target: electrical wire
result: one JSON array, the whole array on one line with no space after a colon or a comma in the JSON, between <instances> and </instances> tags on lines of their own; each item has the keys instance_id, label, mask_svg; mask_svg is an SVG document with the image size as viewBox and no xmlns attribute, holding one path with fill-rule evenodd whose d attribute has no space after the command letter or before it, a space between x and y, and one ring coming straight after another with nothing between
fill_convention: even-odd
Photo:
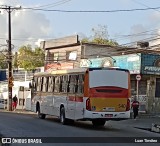
<instances>
[{"instance_id":1,"label":"electrical wire","mask_svg":"<svg viewBox=\"0 0 160 146\"><path fill-rule=\"evenodd\" d=\"M60 10L46 9L39 9L29 8L25 7L27 8L21 8L27 10L43 11L57 12L72 13L107 13L122 12L128 12L139 11L154 10L160 9L160 7L156 7L144 8L140 8L130 9L126 9L112 10L98 10L100 11L96 10Z\"/></svg>"},{"instance_id":2,"label":"electrical wire","mask_svg":"<svg viewBox=\"0 0 160 146\"><path fill-rule=\"evenodd\" d=\"M149 38L138 40L141 41L152 41L160 39L160 37L158 38L156 38L159 36L158 34L157 37L151 37ZM132 42L123 44L120 45L125 46L131 44L137 43L137 41Z\"/></svg>"},{"instance_id":3,"label":"electrical wire","mask_svg":"<svg viewBox=\"0 0 160 146\"><path fill-rule=\"evenodd\" d=\"M148 8L151 8L148 6L147 5L135 0L131 0L134 2L140 5L144 6ZM160 12L159 10L155 9L153 10L159 12Z\"/></svg>"},{"instance_id":4,"label":"electrical wire","mask_svg":"<svg viewBox=\"0 0 160 146\"><path fill-rule=\"evenodd\" d=\"M54 7L60 5L61 5L70 1L72 0L62 0L60 1L48 4L35 7L32 7L32 9L41 8L43 7L48 8Z\"/></svg>"}]
</instances>

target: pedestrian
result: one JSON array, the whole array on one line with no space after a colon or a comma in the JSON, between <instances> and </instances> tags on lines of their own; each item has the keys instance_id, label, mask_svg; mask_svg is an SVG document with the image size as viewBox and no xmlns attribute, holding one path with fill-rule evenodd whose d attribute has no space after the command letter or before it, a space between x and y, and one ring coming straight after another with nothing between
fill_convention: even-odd
<instances>
[{"instance_id":1,"label":"pedestrian","mask_svg":"<svg viewBox=\"0 0 160 146\"><path fill-rule=\"evenodd\" d=\"M13 106L13 110L15 111L17 106L18 99L15 93L15 96L13 98L13 104L12 102Z\"/></svg>"},{"instance_id":2,"label":"pedestrian","mask_svg":"<svg viewBox=\"0 0 160 146\"><path fill-rule=\"evenodd\" d=\"M133 103L132 101L132 106L134 117L135 120L138 115L139 107L139 103L135 97Z\"/></svg>"}]
</instances>

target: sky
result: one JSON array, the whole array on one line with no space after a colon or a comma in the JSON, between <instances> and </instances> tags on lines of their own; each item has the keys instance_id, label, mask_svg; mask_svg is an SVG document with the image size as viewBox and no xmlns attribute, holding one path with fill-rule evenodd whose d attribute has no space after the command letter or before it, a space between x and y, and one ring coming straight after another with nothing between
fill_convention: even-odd
<instances>
[{"instance_id":1,"label":"sky","mask_svg":"<svg viewBox=\"0 0 160 146\"><path fill-rule=\"evenodd\" d=\"M34 45L38 45L40 41L44 40L53 39L69 36L77 34L82 37L86 37L90 38L93 34L92 32L92 28L96 28L100 25L103 26L107 26L108 38L117 41L121 45L126 45L130 46L133 42L149 40L155 40L151 44L152 47L159 42L160 24L160 9L135 11L104 12L97 12L100 11L125 10L138 9L146 9L151 8L160 7L160 0L33 0L0 0L0 8L7 6L17 7L21 6L22 9L12 11L11 15L12 43L14 47L14 50L17 50L20 46L28 44ZM8 40L8 12L0 9L0 47L6 44L6 40ZM61 11L48 11L25 9L28 8L33 8L49 10L62 10ZM93 12L61 12L63 10L72 11L95 11Z\"/></svg>"}]
</instances>

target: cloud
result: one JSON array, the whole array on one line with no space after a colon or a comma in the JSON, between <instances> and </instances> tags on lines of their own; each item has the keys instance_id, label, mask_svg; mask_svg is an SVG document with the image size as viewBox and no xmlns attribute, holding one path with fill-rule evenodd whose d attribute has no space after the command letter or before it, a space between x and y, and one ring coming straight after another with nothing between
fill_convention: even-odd
<instances>
[{"instance_id":1,"label":"cloud","mask_svg":"<svg viewBox=\"0 0 160 146\"><path fill-rule=\"evenodd\" d=\"M29 11L21 9L21 10L12 11L11 16L11 21L12 39L12 44L17 47L27 44L35 45L35 42L37 42L37 40L42 39L45 37L49 36L49 34L51 31L50 21L48 20L44 14L37 12L33 11ZM2 15L1 13L0 16L0 27L1 25L0 32L0 44L4 44L8 38L8 14L5 10ZM7 5L6 0L1 0L0 5ZM7 2L9 2L8 0Z\"/></svg>"},{"instance_id":2,"label":"cloud","mask_svg":"<svg viewBox=\"0 0 160 146\"><path fill-rule=\"evenodd\" d=\"M151 23L152 21L152 24L159 23L160 19L160 12L158 11L154 11L156 12L151 13L148 18Z\"/></svg>"}]
</instances>

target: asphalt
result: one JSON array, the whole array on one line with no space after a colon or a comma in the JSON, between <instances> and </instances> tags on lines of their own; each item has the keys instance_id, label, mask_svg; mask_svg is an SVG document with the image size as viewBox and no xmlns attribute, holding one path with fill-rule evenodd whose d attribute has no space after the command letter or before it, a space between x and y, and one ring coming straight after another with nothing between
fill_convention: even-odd
<instances>
[{"instance_id":1,"label":"asphalt","mask_svg":"<svg viewBox=\"0 0 160 146\"><path fill-rule=\"evenodd\" d=\"M133 119L131 115L131 119L126 120L122 121L119 121L125 124L129 125L133 127L142 129L147 130L151 130L153 124L160 125L160 114L144 114L140 113L136 120ZM2 109L0 109L0 112L7 112L21 114L36 114L36 113L29 111L28 111L24 109L13 111L9 111Z\"/></svg>"}]
</instances>

